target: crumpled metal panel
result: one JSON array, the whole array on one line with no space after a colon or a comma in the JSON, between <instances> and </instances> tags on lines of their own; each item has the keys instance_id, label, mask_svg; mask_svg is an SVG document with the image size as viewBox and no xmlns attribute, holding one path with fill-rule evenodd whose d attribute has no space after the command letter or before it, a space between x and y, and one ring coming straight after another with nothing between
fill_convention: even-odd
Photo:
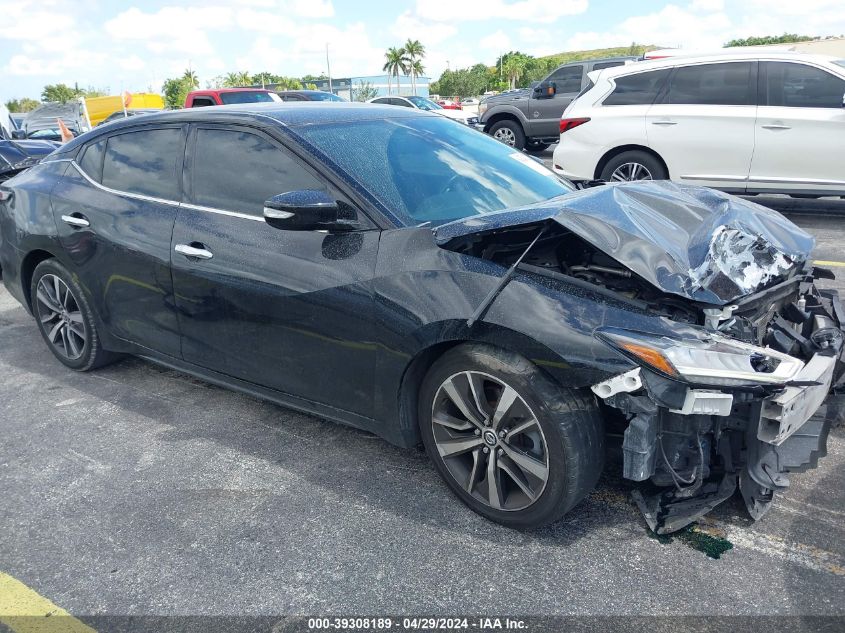
<instances>
[{"instance_id":1,"label":"crumpled metal panel","mask_svg":"<svg viewBox=\"0 0 845 633\"><path fill-rule=\"evenodd\" d=\"M442 246L459 237L550 219L558 222L663 291L706 303L722 305L772 284L804 264L814 247L814 238L778 213L754 203L712 189L663 181L644 181L603 186L575 192L529 207L467 218L434 228L436 241Z\"/></svg>"},{"instance_id":2,"label":"crumpled metal panel","mask_svg":"<svg viewBox=\"0 0 845 633\"><path fill-rule=\"evenodd\" d=\"M51 153L57 148L58 144L49 141L35 140L0 140L0 178L36 164L44 157Z\"/></svg>"}]
</instances>

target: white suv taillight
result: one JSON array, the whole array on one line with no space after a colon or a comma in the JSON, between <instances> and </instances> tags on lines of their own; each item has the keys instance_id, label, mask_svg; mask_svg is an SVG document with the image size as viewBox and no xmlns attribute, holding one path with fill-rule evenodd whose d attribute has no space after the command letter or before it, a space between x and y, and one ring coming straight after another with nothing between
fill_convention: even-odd
<instances>
[{"instance_id":1,"label":"white suv taillight","mask_svg":"<svg viewBox=\"0 0 845 633\"><path fill-rule=\"evenodd\" d=\"M582 117L580 118L562 118L560 121L560 132L561 134L572 129L592 120L588 117Z\"/></svg>"}]
</instances>

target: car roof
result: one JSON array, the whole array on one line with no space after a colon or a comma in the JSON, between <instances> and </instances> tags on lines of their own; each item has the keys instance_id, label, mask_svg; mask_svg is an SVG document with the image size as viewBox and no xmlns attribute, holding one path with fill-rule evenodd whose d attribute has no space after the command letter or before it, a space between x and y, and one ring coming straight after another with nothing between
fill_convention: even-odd
<instances>
[{"instance_id":1,"label":"car roof","mask_svg":"<svg viewBox=\"0 0 845 633\"><path fill-rule=\"evenodd\" d=\"M801 61L829 63L837 59L832 56L820 55L777 50L743 51L731 52L726 48L724 53L720 52L708 54L679 55L658 59L638 61L630 64L594 71L596 77L608 78L631 74L652 69L671 68L684 65L691 65L700 63L734 61Z\"/></svg>"},{"instance_id":2,"label":"car roof","mask_svg":"<svg viewBox=\"0 0 845 633\"><path fill-rule=\"evenodd\" d=\"M191 95L207 95L238 92L273 92L272 90L261 88L237 87L239 88L226 88L214 89L194 90L187 94Z\"/></svg>"},{"instance_id":3,"label":"car roof","mask_svg":"<svg viewBox=\"0 0 845 633\"><path fill-rule=\"evenodd\" d=\"M111 134L124 128L139 129L165 123L211 122L253 124L260 123L288 127L297 127L302 125L420 117L439 117L439 115L415 109L367 103L320 101L280 102L239 104L197 108L191 108L153 113L140 117L129 117L112 122L107 127L99 126L90 132L83 134L64 145L61 153L70 152L100 135Z\"/></svg>"}]
</instances>

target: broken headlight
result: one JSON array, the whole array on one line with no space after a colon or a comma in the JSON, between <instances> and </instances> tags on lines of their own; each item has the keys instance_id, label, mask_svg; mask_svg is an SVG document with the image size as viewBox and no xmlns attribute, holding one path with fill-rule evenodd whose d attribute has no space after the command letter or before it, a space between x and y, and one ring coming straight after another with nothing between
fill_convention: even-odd
<instances>
[{"instance_id":1,"label":"broken headlight","mask_svg":"<svg viewBox=\"0 0 845 633\"><path fill-rule=\"evenodd\" d=\"M791 380L805 365L801 360L774 350L751 345L715 334L708 334L699 339L676 339L664 336L650 335L613 328L606 328L596 332L599 338L638 363L666 376L695 384L718 386L737 386L759 384L784 384Z\"/></svg>"}]
</instances>

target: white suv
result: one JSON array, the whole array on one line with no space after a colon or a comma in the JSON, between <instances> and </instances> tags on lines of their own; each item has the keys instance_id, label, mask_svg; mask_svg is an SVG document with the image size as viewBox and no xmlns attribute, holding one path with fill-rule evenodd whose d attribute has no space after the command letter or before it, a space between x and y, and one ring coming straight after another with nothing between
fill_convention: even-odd
<instances>
[{"instance_id":1,"label":"white suv","mask_svg":"<svg viewBox=\"0 0 845 633\"><path fill-rule=\"evenodd\" d=\"M750 53L730 53L642 62L590 73L590 83L565 111L560 123L561 139L554 153L554 171L574 181L664 179L713 187L735 193L786 193L797 196L845 195L845 60L813 55L761 51Z\"/></svg>"}]
</instances>

